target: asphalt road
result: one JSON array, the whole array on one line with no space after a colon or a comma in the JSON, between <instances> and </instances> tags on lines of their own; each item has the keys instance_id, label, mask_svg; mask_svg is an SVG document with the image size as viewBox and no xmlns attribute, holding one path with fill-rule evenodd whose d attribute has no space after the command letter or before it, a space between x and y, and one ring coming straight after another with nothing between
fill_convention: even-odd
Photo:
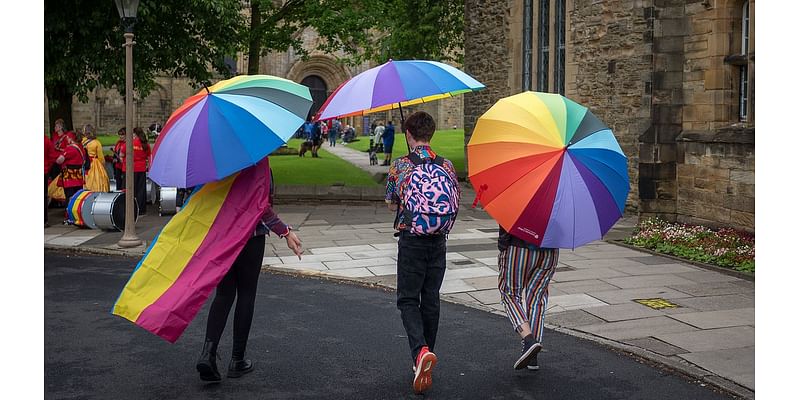
<instances>
[{"instance_id":1,"label":"asphalt road","mask_svg":"<svg viewBox=\"0 0 800 400\"><path fill-rule=\"evenodd\" d=\"M422 398L411 391L411 362L400 318L394 304L394 292L320 280L262 273L248 354L256 363L256 371L242 378L225 380L220 384L203 384L193 367L201 350L208 303L174 346L123 319L109 313L137 260L124 258L79 256L47 252L45 256L45 391L47 399L383 399ZM505 318L443 301L433 389L424 397L443 399L718 399L729 398L686 378L653 367L593 343L546 330L545 348L539 356L541 371L515 371L511 368L519 350L519 342ZM223 369L230 356L232 312L221 346Z\"/></svg>"}]
</instances>

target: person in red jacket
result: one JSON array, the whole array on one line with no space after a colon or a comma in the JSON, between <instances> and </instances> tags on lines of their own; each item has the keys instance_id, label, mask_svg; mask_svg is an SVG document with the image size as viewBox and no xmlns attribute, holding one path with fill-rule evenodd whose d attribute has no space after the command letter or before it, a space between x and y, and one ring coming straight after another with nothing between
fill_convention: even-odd
<instances>
[{"instance_id":1,"label":"person in red jacket","mask_svg":"<svg viewBox=\"0 0 800 400\"><path fill-rule=\"evenodd\" d=\"M44 219L45 227L49 227L48 210L49 199L48 196L48 188L50 176L50 172L53 166L56 165L56 160L59 156L59 154L56 150L51 139L44 135L44 195L45 199L44 204Z\"/></svg>"},{"instance_id":2,"label":"person in red jacket","mask_svg":"<svg viewBox=\"0 0 800 400\"><path fill-rule=\"evenodd\" d=\"M63 150L55 161L63 168L61 173L66 202L68 202L73 195L83 188L84 182L83 175L84 153L83 148L70 136L66 136L66 144Z\"/></svg>"},{"instance_id":3,"label":"person in red jacket","mask_svg":"<svg viewBox=\"0 0 800 400\"><path fill-rule=\"evenodd\" d=\"M148 165L151 151L146 135L141 127L134 128L133 148L134 180L134 196L138 204L139 215L146 215L146 173L149 167ZM122 170L123 174L127 171L125 159L126 151L126 146L124 142L121 147Z\"/></svg>"}]
</instances>

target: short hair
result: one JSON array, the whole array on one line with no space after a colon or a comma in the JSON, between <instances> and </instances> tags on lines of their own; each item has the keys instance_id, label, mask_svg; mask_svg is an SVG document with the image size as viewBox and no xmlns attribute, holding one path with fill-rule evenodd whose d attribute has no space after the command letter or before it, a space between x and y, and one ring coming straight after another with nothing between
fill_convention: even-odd
<instances>
[{"instance_id":1,"label":"short hair","mask_svg":"<svg viewBox=\"0 0 800 400\"><path fill-rule=\"evenodd\" d=\"M65 124L63 119L61 118L55 119L54 126L59 125L61 125L63 129L64 127L65 129Z\"/></svg>"},{"instance_id":2,"label":"short hair","mask_svg":"<svg viewBox=\"0 0 800 400\"><path fill-rule=\"evenodd\" d=\"M435 121L431 115L423 111L419 111L410 115L405 121L404 125L406 130L410 132L411 135L416 141L429 142L432 138L436 128Z\"/></svg>"}]
</instances>

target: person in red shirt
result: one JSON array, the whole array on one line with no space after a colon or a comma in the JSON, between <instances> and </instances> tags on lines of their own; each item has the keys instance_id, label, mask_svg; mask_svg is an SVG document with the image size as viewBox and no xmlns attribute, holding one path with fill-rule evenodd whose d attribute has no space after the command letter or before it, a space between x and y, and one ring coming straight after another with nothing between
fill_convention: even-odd
<instances>
[{"instance_id":1,"label":"person in red shirt","mask_svg":"<svg viewBox=\"0 0 800 400\"><path fill-rule=\"evenodd\" d=\"M83 188L84 182L83 175L84 153L83 148L70 136L65 135L67 144L59 156L55 161L63 168L61 173L66 202L68 203L73 195Z\"/></svg>"},{"instance_id":2,"label":"person in red shirt","mask_svg":"<svg viewBox=\"0 0 800 400\"><path fill-rule=\"evenodd\" d=\"M151 151L145 132L141 127L134 128L133 148L134 180L134 196L138 204L139 215L146 215L146 182L149 159ZM123 174L128 170L125 162L126 146L124 142L121 147L122 169Z\"/></svg>"},{"instance_id":3,"label":"person in red shirt","mask_svg":"<svg viewBox=\"0 0 800 400\"><path fill-rule=\"evenodd\" d=\"M52 140L45 135L44 138L44 193L45 200L44 205L44 218L45 227L49 227L48 212L48 206L49 202L48 193L48 188L50 176L50 172L53 166L56 165L56 160L59 155L54 146Z\"/></svg>"},{"instance_id":4,"label":"person in red shirt","mask_svg":"<svg viewBox=\"0 0 800 400\"><path fill-rule=\"evenodd\" d=\"M118 134L118 140L112 150L112 158L114 173L114 177L116 184L116 189L121 190L125 188L124 181L123 167L122 160L123 158L122 153L123 147L125 143L125 137L126 131L125 127L119 129Z\"/></svg>"}]
</instances>

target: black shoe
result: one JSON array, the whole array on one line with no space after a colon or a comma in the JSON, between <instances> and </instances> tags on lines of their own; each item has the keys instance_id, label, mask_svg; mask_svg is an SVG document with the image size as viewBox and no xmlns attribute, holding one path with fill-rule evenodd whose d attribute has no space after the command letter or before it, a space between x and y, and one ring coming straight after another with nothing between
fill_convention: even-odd
<instances>
[{"instance_id":1,"label":"black shoe","mask_svg":"<svg viewBox=\"0 0 800 400\"><path fill-rule=\"evenodd\" d=\"M238 378L248 373L253 371L254 365L252 361L248 359L238 360L232 359L229 365L227 376L229 378Z\"/></svg>"},{"instance_id":2,"label":"black shoe","mask_svg":"<svg viewBox=\"0 0 800 400\"><path fill-rule=\"evenodd\" d=\"M540 350L542 349L542 345L533 339L531 334L522 341L523 348L520 356L517 360L514 365L514 369L517 370L524 369L530 364L531 360L535 358Z\"/></svg>"},{"instance_id":3,"label":"black shoe","mask_svg":"<svg viewBox=\"0 0 800 400\"><path fill-rule=\"evenodd\" d=\"M538 359L537 361L537 356L534 356L532 360L530 362L527 367L528 370L539 370Z\"/></svg>"},{"instance_id":4,"label":"black shoe","mask_svg":"<svg viewBox=\"0 0 800 400\"><path fill-rule=\"evenodd\" d=\"M218 370L216 361L218 357L217 351L217 344L207 339L205 342L201 355L197 363L196 368L200 375L200 379L204 381L217 382L221 381L221 376Z\"/></svg>"}]
</instances>

